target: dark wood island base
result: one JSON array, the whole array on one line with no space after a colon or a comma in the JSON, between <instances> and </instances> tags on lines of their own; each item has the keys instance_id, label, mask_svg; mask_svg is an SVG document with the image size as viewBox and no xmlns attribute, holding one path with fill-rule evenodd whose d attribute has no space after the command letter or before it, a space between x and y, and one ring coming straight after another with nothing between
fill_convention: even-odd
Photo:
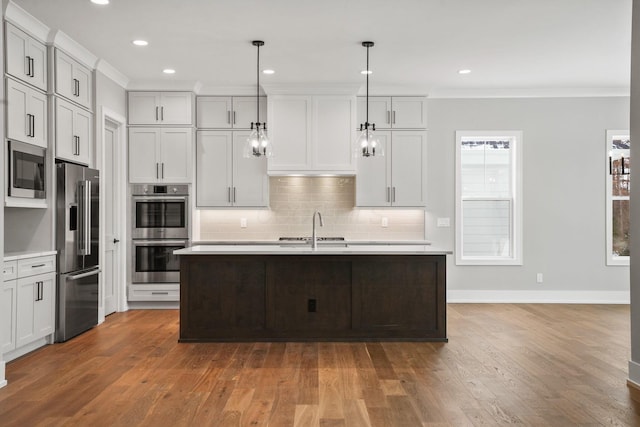
<instances>
[{"instance_id":1,"label":"dark wood island base","mask_svg":"<svg viewBox=\"0 0 640 427\"><path fill-rule=\"evenodd\" d=\"M446 341L446 255L282 255L207 255L181 256L180 325L180 342L241 341Z\"/></svg>"}]
</instances>

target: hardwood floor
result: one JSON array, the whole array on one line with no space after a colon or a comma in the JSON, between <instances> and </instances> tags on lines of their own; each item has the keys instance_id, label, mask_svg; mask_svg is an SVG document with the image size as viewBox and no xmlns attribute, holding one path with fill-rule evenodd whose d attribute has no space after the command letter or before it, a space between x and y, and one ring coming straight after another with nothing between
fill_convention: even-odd
<instances>
[{"instance_id":1,"label":"hardwood floor","mask_svg":"<svg viewBox=\"0 0 640 427\"><path fill-rule=\"evenodd\" d=\"M448 306L449 343L234 343L178 344L178 311L133 311L111 315L102 325L66 343L48 346L7 365L8 386L0 390L0 426L318 426L450 426L515 424L535 426L640 425L640 420L626 384L629 349L629 306L452 304Z\"/></svg>"}]
</instances>

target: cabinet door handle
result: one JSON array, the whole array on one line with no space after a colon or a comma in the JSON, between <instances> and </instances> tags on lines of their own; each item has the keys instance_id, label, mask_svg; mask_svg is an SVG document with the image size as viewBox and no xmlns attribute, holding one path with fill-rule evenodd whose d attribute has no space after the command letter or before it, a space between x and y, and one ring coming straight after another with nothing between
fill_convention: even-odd
<instances>
[{"instance_id":1,"label":"cabinet door handle","mask_svg":"<svg viewBox=\"0 0 640 427\"><path fill-rule=\"evenodd\" d=\"M31 114L27 114L27 128L26 132L28 137L32 137L33 135L32 125L33 126L32 116Z\"/></svg>"},{"instance_id":2,"label":"cabinet door handle","mask_svg":"<svg viewBox=\"0 0 640 427\"><path fill-rule=\"evenodd\" d=\"M164 179L164 162L162 162L161 165L161 178Z\"/></svg>"},{"instance_id":3,"label":"cabinet door handle","mask_svg":"<svg viewBox=\"0 0 640 427\"><path fill-rule=\"evenodd\" d=\"M31 74L31 61L29 56L25 56L25 60L26 70L25 74L26 76L30 76Z\"/></svg>"},{"instance_id":4,"label":"cabinet door handle","mask_svg":"<svg viewBox=\"0 0 640 427\"><path fill-rule=\"evenodd\" d=\"M390 187L386 187L386 202L390 202Z\"/></svg>"},{"instance_id":5,"label":"cabinet door handle","mask_svg":"<svg viewBox=\"0 0 640 427\"><path fill-rule=\"evenodd\" d=\"M164 108L162 105L160 108L161 117L161 121L165 120L164 119Z\"/></svg>"},{"instance_id":6,"label":"cabinet door handle","mask_svg":"<svg viewBox=\"0 0 640 427\"><path fill-rule=\"evenodd\" d=\"M236 187L233 187L233 203L237 202L236 201Z\"/></svg>"},{"instance_id":7,"label":"cabinet door handle","mask_svg":"<svg viewBox=\"0 0 640 427\"><path fill-rule=\"evenodd\" d=\"M43 288L44 282L42 281L40 281L40 299L42 302L43 298Z\"/></svg>"},{"instance_id":8,"label":"cabinet door handle","mask_svg":"<svg viewBox=\"0 0 640 427\"><path fill-rule=\"evenodd\" d=\"M167 291L162 291L164 292L158 291L152 291L151 294L154 295L169 295L169 292Z\"/></svg>"},{"instance_id":9,"label":"cabinet door handle","mask_svg":"<svg viewBox=\"0 0 640 427\"><path fill-rule=\"evenodd\" d=\"M31 137L35 137L35 115L32 114L31 117Z\"/></svg>"},{"instance_id":10,"label":"cabinet door handle","mask_svg":"<svg viewBox=\"0 0 640 427\"><path fill-rule=\"evenodd\" d=\"M29 75L31 77L35 77L35 70L34 63L34 59L33 57L29 57L30 70Z\"/></svg>"},{"instance_id":11,"label":"cabinet door handle","mask_svg":"<svg viewBox=\"0 0 640 427\"><path fill-rule=\"evenodd\" d=\"M228 202L231 203L231 187L228 187Z\"/></svg>"},{"instance_id":12,"label":"cabinet door handle","mask_svg":"<svg viewBox=\"0 0 640 427\"><path fill-rule=\"evenodd\" d=\"M230 119L231 113L228 109L227 114L227 123L230 124L231 122L231 117Z\"/></svg>"},{"instance_id":13,"label":"cabinet door handle","mask_svg":"<svg viewBox=\"0 0 640 427\"><path fill-rule=\"evenodd\" d=\"M156 163L156 178L158 179L160 178L159 169L159 163Z\"/></svg>"},{"instance_id":14,"label":"cabinet door handle","mask_svg":"<svg viewBox=\"0 0 640 427\"><path fill-rule=\"evenodd\" d=\"M236 113L237 112L233 111L233 123L235 126L236 122Z\"/></svg>"},{"instance_id":15,"label":"cabinet door handle","mask_svg":"<svg viewBox=\"0 0 640 427\"><path fill-rule=\"evenodd\" d=\"M396 113L395 109L392 113L392 124L395 124L396 122Z\"/></svg>"},{"instance_id":16,"label":"cabinet door handle","mask_svg":"<svg viewBox=\"0 0 640 427\"><path fill-rule=\"evenodd\" d=\"M78 79L75 79L76 83L76 96L80 97L80 86L79 82L80 83Z\"/></svg>"},{"instance_id":17,"label":"cabinet door handle","mask_svg":"<svg viewBox=\"0 0 640 427\"><path fill-rule=\"evenodd\" d=\"M43 263L42 264L32 265L31 268L38 268L43 267L47 264Z\"/></svg>"},{"instance_id":18,"label":"cabinet door handle","mask_svg":"<svg viewBox=\"0 0 640 427\"><path fill-rule=\"evenodd\" d=\"M387 113L386 116L386 123L389 124L390 124L390 111L388 110L385 112Z\"/></svg>"},{"instance_id":19,"label":"cabinet door handle","mask_svg":"<svg viewBox=\"0 0 640 427\"><path fill-rule=\"evenodd\" d=\"M73 154L75 155L79 155L79 137L74 135L73 138L74 145L73 150Z\"/></svg>"},{"instance_id":20,"label":"cabinet door handle","mask_svg":"<svg viewBox=\"0 0 640 427\"><path fill-rule=\"evenodd\" d=\"M159 108L157 105L155 108L155 118L157 122L159 119L159 111L158 113Z\"/></svg>"},{"instance_id":21,"label":"cabinet door handle","mask_svg":"<svg viewBox=\"0 0 640 427\"><path fill-rule=\"evenodd\" d=\"M392 187L392 202L395 203L396 201L396 187L394 187L396 186Z\"/></svg>"}]
</instances>

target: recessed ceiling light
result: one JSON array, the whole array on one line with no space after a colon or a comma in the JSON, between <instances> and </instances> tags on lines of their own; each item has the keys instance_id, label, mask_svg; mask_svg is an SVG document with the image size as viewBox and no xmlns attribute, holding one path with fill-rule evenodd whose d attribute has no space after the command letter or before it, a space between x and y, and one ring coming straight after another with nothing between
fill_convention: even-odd
<instances>
[{"instance_id":1,"label":"recessed ceiling light","mask_svg":"<svg viewBox=\"0 0 640 427\"><path fill-rule=\"evenodd\" d=\"M270 75L275 73L275 71L271 69L265 69L262 71L263 73L264 74Z\"/></svg>"},{"instance_id":2,"label":"recessed ceiling light","mask_svg":"<svg viewBox=\"0 0 640 427\"><path fill-rule=\"evenodd\" d=\"M457 72L460 74L467 74L471 73L471 70L469 69L462 69Z\"/></svg>"},{"instance_id":3,"label":"recessed ceiling light","mask_svg":"<svg viewBox=\"0 0 640 427\"><path fill-rule=\"evenodd\" d=\"M148 44L149 43L145 40L134 40L132 43L137 46L147 46Z\"/></svg>"},{"instance_id":4,"label":"recessed ceiling light","mask_svg":"<svg viewBox=\"0 0 640 427\"><path fill-rule=\"evenodd\" d=\"M372 71L370 70L363 70L362 69L361 74L365 75L370 74L372 74Z\"/></svg>"},{"instance_id":5,"label":"recessed ceiling light","mask_svg":"<svg viewBox=\"0 0 640 427\"><path fill-rule=\"evenodd\" d=\"M173 69L165 69L164 68L163 73L168 74L175 74L176 71Z\"/></svg>"},{"instance_id":6,"label":"recessed ceiling light","mask_svg":"<svg viewBox=\"0 0 640 427\"><path fill-rule=\"evenodd\" d=\"M92 3L99 5L105 5L109 4L109 0L91 0Z\"/></svg>"}]
</instances>

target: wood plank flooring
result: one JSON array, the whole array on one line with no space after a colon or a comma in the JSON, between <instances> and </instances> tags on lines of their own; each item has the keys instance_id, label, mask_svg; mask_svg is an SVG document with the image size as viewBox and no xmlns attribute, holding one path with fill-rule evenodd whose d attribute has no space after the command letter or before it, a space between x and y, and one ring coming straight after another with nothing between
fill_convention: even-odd
<instances>
[{"instance_id":1,"label":"wood plank flooring","mask_svg":"<svg viewBox=\"0 0 640 427\"><path fill-rule=\"evenodd\" d=\"M628 305L495 305L449 304L448 309L449 343L230 343L178 344L178 310L130 311L109 316L104 324L66 343L48 346L7 365L8 386L0 390L0 426L458 426L476 425L571 426L640 426L640 417L626 385L628 360L630 356Z\"/></svg>"}]
</instances>

